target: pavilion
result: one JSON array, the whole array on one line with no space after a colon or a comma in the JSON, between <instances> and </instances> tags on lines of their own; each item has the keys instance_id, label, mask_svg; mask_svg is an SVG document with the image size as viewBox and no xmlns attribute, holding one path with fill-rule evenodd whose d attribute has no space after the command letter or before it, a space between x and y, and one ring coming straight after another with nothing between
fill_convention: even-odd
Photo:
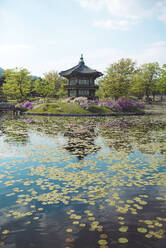
<instances>
[{"instance_id":1,"label":"pavilion","mask_svg":"<svg viewBox=\"0 0 166 248\"><path fill-rule=\"evenodd\" d=\"M75 66L65 71L60 72L59 74L64 77L68 79L68 85L64 88L68 90L68 97L86 97L89 99L94 99L95 97L95 91L100 87L96 85L95 84L95 80L99 77L103 75L102 73L92 69L85 65L83 57L83 55L82 54L79 62L78 65Z\"/></svg>"}]
</instances>

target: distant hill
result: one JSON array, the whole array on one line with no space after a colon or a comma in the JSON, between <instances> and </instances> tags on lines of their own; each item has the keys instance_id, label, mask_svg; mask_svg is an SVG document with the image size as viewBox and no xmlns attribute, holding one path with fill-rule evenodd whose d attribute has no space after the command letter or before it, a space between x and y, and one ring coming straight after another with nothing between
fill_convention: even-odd
<instances>
[{"instance_id":1,"label":"distant hill","mask_svg":"<svg viewBox=\"0 0 166 248\"><path fill-rule=\"evenodd\" d=\"M4 69L0 68L0 76L2 76L3 70Z\"/></svg>"},{"instance_id":2,"label":"distant hill","mask_svg":"<svg viewBox=\"0 0 166 248\"><path fill-rule=\"evenodd\" d=\"M35 80L36 80L40 77L32 75L31 75L30 77Z\"/></svg>"}]
</instances>

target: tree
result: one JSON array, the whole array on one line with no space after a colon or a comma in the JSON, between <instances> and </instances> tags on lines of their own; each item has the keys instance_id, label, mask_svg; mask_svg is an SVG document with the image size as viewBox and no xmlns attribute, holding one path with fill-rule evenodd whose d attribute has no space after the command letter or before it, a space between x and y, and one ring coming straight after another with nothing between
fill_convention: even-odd
<instances>
[{"instance_id":1,"label":"tree","mask_svg":"<svg viewBox=\"0 0 166 248\"><path fill-rule=\"evenodd\" d=\"M34 92L41 96L45 97L48 96L55 96L62 97L66 95L67 93L68 92L64 90L64 85L68 84L67 83L67 80L62 78L63 77L59 76L58 72L55 72L54 71L44 74L44 78L43 79L39 79L34 82Z\"/></svg>"},{"instance_id":2,"label":"tree","mask_svg":"<svg viewBox=\"0 0 166 248\"><path fill-rule=\"evenodd\" d=\"M17 67L16 69L10 69L3 71L3 75L5 79L5 81L3 84L3 91L4 95L13 99L22 100L26 99L26 98L30 92L31 87L31 83L30 72L23 68L20 69L20 71Z\"/></svg>"},{"instance_id":3,"label":"tree","mask_svg":"<svg viewBox=\"0 0 166 248\"><path fill-rule=\"evenodd\" d=\"M34 89L33 89L35 93L36 93L40 96L46 97L49 96L54 96L55 94L55 86L53 82L50 82L48 85L48 82L44 79L37 79L36 81L35 79L34 85Z\"/></svg>"},{"instance_id":4,"label":"tree","mask_svg":"<svg viewBox=\"0 0 166 248\"><path fill-rule=\"evenodd\" d=\"M127 96L129 92L129 90L131 86L133 76L136 70L135 67L136 63L134 62L129 58L125 59L123 57L122 59L115 63L111 64L109 68L107 69L106 74L99 82L100 90L100 92L98 92L98 95L102 95L104 97L115 97L115 99L117 99L121 96Z\"/></svg>"},{"instance_id":5,"label":"tree","mask_svg":"<svg viewBox=\"0 0 166 248\"><path fill-rule=\"evenodd\" d=\"M49 72L44 74L44 80L45 80L47 84L51 86L51 85L54 86L54 95L59 96L57 97L62 97L66 95L67 95L67 91L64 90L64 86L67 85L67 80L60 76L58 72L56 71L51 71Z\"/></svg>"},{"instance_id":6,"label":"tree","mask_svg":"<svg viewBox=\"0 0 166 248\"><path fill-rule=\"evenodd\" d=\"M152 63L148 63L144 64L140 67L140 72L142 73L141 77L142 81L140 85L143 89L146 96L147 101L149 102L150 98L150 94L153 94L153 98L157 92L156 84L159 79L160 73L160 67L157 61Z\"/></svg>"},{"instance_id":7,"label":"tree","mask_svg":"<svg viewBox=\"0 0 166 248\"><path fill-rule=\"evenodd\" d=\"M137 98L142 98L144 95L145 91L143 85L143 76L142 72L138 70L138 71L133 75L132 82L131 86L129 90L129 94L132 95L139 97Z\"/></svg>"},{"instance_id":8,"label":"tree","mask_svg":"<svg viewBox=\"0 0 166 248\"><path fill-rule=\"evenodd\" d=\"M7 100L6 99L3 93L3 86L2 88L4 81L5 83L5 79L3 75L2 77L0 74L0 102L3 101ZM1 68L0 67L0 69L1 69Z\"/></svg>"},{"instance_id":9,"label":"tree","mask_svg":"<svg viewBox=\"0 0 166 248\"><path fill-rule=\"evenodd\" d=\"M160 78L157 83L157 89L158 91L161 95L166 94L166 65L165 63L162 67L161 71Z\"/></svg>"}]
</instances>

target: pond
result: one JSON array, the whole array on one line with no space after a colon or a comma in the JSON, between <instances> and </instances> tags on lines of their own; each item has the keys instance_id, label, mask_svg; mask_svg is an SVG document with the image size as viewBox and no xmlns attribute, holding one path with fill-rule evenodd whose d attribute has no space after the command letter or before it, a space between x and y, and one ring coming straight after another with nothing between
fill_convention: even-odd
<instances>
[{"instance_id":1,"label":"pond","mask_svg":"<svg viewBox=\"0 0 166 248\"><path fill-rule=\"evenodd\" d=\"M49 117L15 117L3 115L0 120L0 247L9 248L105 248L117 248L121 247L134 248L165 248L166 240L166 115L92 118L83 117L79 118Z\"/></svg>"}]
</instances>

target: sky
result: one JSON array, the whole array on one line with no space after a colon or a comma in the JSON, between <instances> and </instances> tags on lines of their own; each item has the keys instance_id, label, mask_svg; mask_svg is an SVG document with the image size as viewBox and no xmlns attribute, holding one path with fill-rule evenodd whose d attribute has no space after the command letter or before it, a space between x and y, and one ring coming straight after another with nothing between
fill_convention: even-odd
<instances>
[{"instance_id":1,"label":"sky","mask_svg":"<svg viewBox=\"0 0 166 248\"><path fill-rule=\"evenodd\" d=\"M41 76L45 73L53 70L59 71L68 69L78 64L81 54L83 54L85 63L90 67L104 73L110 64L117 61L122 58L131 58L139 65L150 62L158 61L161 65L166 63L166 0L0 0L0 67L4 69L11 68L26 68L34 75Z\"/></svg>"}]
</instances>

